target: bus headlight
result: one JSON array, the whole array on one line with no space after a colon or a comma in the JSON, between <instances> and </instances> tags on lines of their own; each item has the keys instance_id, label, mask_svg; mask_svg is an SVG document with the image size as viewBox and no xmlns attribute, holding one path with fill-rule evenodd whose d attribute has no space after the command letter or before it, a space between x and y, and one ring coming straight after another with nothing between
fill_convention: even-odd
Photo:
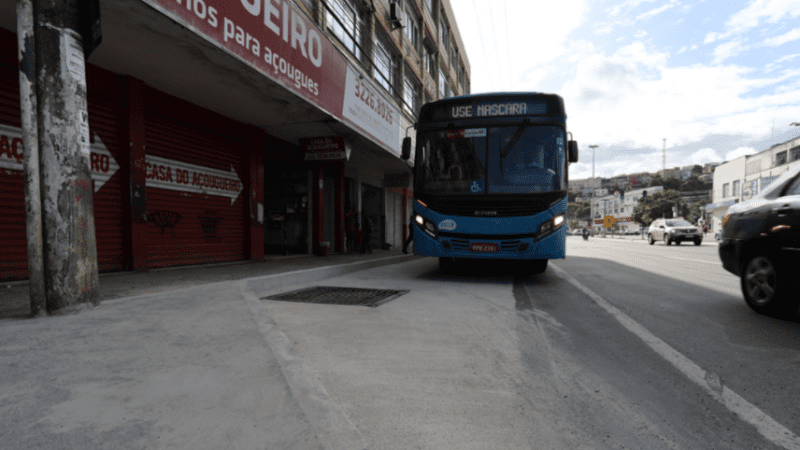
<instances>
[{"instance_id":1,"label":"bus headlight","mask_svg":"<svg viewBox=\"0 0 800 450\"><path fill-rule=\"evenodd\" d=\"M552 219L542 223L539 227L536 233L536 240L538 241L550 234L562 226L565 222L565 216L562 214L554 217Z\"/></svg>"},{"instance_id":2,"label":"bus headlight","mask_svg":"<svg viewBox=\"0 0 800 450\"><path fill-rule=\"evenodd\" d=\"M437 238L436 228L434 223L430 221L425 219L422 215L416 214L414 219L416 223L420 228L424 232L430 236L435 239Z\"/></svg>"}]
</instances>

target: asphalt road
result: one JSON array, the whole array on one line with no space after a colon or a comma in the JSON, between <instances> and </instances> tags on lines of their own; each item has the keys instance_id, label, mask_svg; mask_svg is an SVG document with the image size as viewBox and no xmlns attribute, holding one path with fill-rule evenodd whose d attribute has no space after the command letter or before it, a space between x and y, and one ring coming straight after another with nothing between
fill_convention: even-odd
<instances>
[{"instance_id":1,"label":"asphalt road","mask_svg":"<svg viewBox=\"0 0 800 450\"><path fill-rule=\"evenodd\" d=\"M591 449L759 449L800 448L800 417L797 412L800 322L773 319L752 313L741 298L737 279L720 268L715 241L700 245L650 246L641 241L568 238L568 258L552 263L545 275L513 276L507 264L481 264L468 267L458 276L443 276L432 257L364 271L318 283L323 285L410 290L407 294L377 308L263 301L270 314L308 368L307 377L318 379L372 449L483 449L492 448Z\"/></svg>"}]
</instances>

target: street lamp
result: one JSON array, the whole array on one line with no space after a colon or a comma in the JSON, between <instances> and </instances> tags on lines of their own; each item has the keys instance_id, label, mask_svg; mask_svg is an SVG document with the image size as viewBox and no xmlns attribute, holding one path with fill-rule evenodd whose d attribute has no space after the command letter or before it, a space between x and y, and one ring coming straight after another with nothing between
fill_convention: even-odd
<instances>
[{"instance_id":1,"label":"street lamp","mask_svg":"<svg viewBox=\"0 0 800 450\"><path fill-rule=\"evenodd\" d=\"M589 145L589 149L590 147L592 150L592 178L596 177L595 176L595 148L598 148L598 145Z\"/></svg>"}]
</instances>

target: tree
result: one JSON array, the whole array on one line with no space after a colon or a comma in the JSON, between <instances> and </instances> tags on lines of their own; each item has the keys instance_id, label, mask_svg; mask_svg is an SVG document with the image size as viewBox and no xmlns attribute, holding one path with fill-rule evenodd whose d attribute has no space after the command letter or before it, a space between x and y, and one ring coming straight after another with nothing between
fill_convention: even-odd
<instances>
[{"instance_id":1,"label":"tree","mask_svg":"<svg viewBox=\"0 0 800 450\"><path fill-rule=\"evenodd\" d=\"M637 223L643 226L647 226L654 220L662 217L669 218L673 218L672 209L673 205L677 205L678 209L678 216L688 217L689 213L689 208L685 200L680 197L680 192L676 190L666 190L661 192L656 192L645 199L640 201L635 207L632 218Z\"/></svg>"},{"instance_id":2,"label":"tree","mask_svg":"<svg viewBox=\"0 0 800 450\"><path fill-rule=\"evenodd\" d=\"M588 219L591 213L591 202L574 202L572 203L568 203L567 213L567 217L571 219L584 220Z\"/></svg>"},{"instance_id":3,"label":"tree","mask_svg":"<svg viewBox=\"0 0 800 450\"><path fill-rule=\"evenodd\" d=\"M712 188L712 183L701 180L696 176L690 176L683 184L681 190L686 192L687 191L692 192L690 191L709 190Z\"/></svg>"},{"instance_id":4,"label":"tree","mask_svg":"<svg viewBox=\"0 0 800 450\"><path fill-rule=\"evenodd\" d=\"M688 208L688 213L685 217L688 221L694 224L703 216L702 212L707 204L711 201L707 199L703 199L692 203Z\"/></svg>"}]
</instances>

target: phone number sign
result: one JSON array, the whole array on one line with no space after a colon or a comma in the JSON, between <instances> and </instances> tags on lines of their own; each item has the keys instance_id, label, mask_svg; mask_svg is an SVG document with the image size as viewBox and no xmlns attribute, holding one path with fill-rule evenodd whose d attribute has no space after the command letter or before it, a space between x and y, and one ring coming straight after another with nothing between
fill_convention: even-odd
<instances>
[{"instance_id":1,"label":"phone number sign","mask_svg":"<svg viewBox=\"0 0 800 450\"><path fill-rule=\"evenodd\" d=\"M347 70L342 116L349 122L355 125L394 153L400 155L401 142L400 123L399 119L400 113L382 94L379 87L374 86L366 79L360 77L358 72L348 65Z\"/></svg>"}]
</instances>

